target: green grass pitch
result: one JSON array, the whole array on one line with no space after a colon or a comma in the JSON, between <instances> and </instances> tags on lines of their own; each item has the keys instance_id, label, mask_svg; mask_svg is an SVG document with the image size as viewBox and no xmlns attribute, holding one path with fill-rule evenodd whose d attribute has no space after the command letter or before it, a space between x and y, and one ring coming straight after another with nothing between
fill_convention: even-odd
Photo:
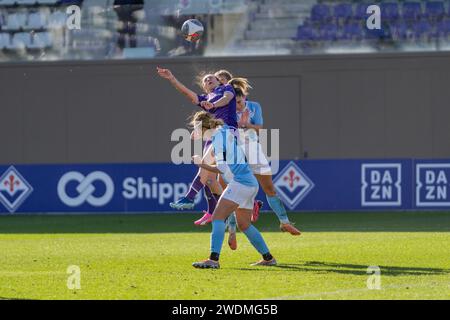
<instances>
[{"instance_id":1,"label":"green grass pitch","mask_svg":"<svg viewBox=\"0 0 450 320\"><path fill-rule=\"evenodd\" d=\"M222 254L220 270L201 270L192 268L191 263L209 256L209 227L198 228L191 222L200 215L189 214L48 216L0 216L0 298L5 299L450 299L450 212L328 213L311 213L289 214L303 232L299 238L279 232L275 214L263 212L256 226L260 229L279 265L268 268L249 266L260 258L242 233L238 233L238 251L231 251L225 241ZM368 290L367 284L369 266L380 266L381 290ZM69 289L67 285L69 265L79 265L81 290Z\"/></svg>"}]
</instances>

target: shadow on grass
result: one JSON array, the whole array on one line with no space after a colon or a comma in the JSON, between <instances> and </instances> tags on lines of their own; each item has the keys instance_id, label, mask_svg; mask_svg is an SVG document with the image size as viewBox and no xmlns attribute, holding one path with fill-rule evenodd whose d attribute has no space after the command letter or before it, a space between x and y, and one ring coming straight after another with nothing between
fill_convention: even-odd
<instances>
[{"instance_id":1,"label":"shadow on grass","mask_svg":"<svg viewBox=\"0 0 450 320\"><path fill-rule=\"evenodd\" d=\"M170 214L135 214L105 215L95 214L73 215L26 215L20 214L0 216L0 234L28 234L81 233L158 233L203 232L208 233L212 230L210 226L200 227L194 226L193 221L199 218L202 214L184 213ZM361 212L321 213L317 212L299 213L290 213L289 216L304 233L314 232L450 232L450 212ZM279 222L274 213L263 212L255 226L262 232L279 232Z\"/></svg>"},{"instance_id":2,"label":"shadow on grass","mask_svg":"<svg viewBox=\"0 0 450 320\"><path fill-rule=\"evenodd\" d=\"M235 270L248 271L262 271L279 272L287 270L305 272L310 272L320 274L322 273L327 274L331 273L355 275L368 275L367 270L369 266L367 265L346 264L312 261L306 261L301 263L281 264L274 267L244 268L234 268ZM413 276L428 275L450 275L450 269L432 268L409 267L385 266L380 265L379 267L382 275L391 276L408 276L415 275Z\"/></svg>"}]
</instances>

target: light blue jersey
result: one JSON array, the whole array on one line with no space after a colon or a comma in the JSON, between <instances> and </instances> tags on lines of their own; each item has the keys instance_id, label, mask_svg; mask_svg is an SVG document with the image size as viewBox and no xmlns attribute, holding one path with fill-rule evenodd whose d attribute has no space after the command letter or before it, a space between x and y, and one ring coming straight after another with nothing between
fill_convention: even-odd
<instances>
[{"instance_id":1,"label":"light blue jersey","mask_svg":"<svg viewBox=\"0 0 450 320\"><path fill-rule=\"evenodd\" d=\"M251 101L247 101L246 103L246 107L249 109L250 113L250 123L254 125L256 125L263 126L263 122L262 109L259 103L257 102Z\"/></svg>"},{"instance_id":2,"label":"light blue jersey","mask_svg":"<svg viewBox=\"0 0 450 320\"><path fill-rule=\"evenodd\" d=\"M246 186L253 187L257 187L258 183L252 172L250 167L246 160L244 152L238 144L238 140L234 134L232 129L225 125L214 134L212 138L212 142L216 163L218 168L223 174L224 181L228 183L233 180Z\"/></svg>"},{"instance_id":3,"label":"light blue jersey","mask_svg":"<svg viewBox=\"0 0 450 320\"><path fill-rule=\"evenodd\" d=\"M237 118L238 122L239 122L243 114L247 112L249 113L249 120L250 124L261 126L263 126L263 121L262 110L260 104L256 102L252 101L246 101L246 106L244 110L242 111L238 111L237 114ZM252 140L258 141L258 136L255 130L247 130L246 133L246 137Z\"/></svg>"}]
</instances>

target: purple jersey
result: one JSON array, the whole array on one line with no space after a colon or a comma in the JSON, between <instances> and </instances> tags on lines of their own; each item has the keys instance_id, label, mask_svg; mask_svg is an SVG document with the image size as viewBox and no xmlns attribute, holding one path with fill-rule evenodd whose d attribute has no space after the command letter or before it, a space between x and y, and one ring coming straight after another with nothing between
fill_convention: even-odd
<instances>
[{"instance_id":1,"label":"purple jersey","mask_svg":"<svg viewBox=\"0 0 450 320\"><path fill-rule=\"evenodd\" d=\"M207 101L213 103L217 101L223 97L225 92L231 92L234 96L228 105L207 110L203 108L206 111L214 115L218 119L222 119L228 126L232 127L237 128L236 102L235 92L231 85L222 85L215 88L212 93L199 95L198 94L199 106L202 101Z\"/></svg>"}]
</instances>

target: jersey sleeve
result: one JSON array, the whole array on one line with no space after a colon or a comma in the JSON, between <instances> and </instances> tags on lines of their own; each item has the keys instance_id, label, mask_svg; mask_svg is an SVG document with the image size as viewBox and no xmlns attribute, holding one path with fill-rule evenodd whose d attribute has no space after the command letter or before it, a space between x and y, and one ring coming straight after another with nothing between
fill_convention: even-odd
<instances>
[{"instance_id":1,"label":"jersey sleeve","mask_svg":"<svg viewBox=\"0 0 450 320\"><path fill-rule=\"evenodd\" d=\"M259 103L254 102L253 104L254 106L254 114L251 120L252 124L262 126L263 124L263 120L262 109Z\"/></svg>"},{"instance_id":2,"label":"jersey sleeve","mask_svg":"<svg viewBox=\"0 0 450 320\"><path fill-rule=\"evenodd\" d=\"M232 96L235 96L235 92L233 87L230 85L225 85L223 89L224 94L226 92L230 92L234 95Z\"/></svg>"},{"instance_id":3,"label":"jersey sleeve","mask_svg":"<svg viewBox=\"0 0 450 320\"><path fill-rule=\"evenodd\" d=\"M207 101L207 95L205 94L200 94L202 95L197 95L199 103L198 102L198 106L200 106L200 103L204 101Z\"/></svg>"}]
</instances>

